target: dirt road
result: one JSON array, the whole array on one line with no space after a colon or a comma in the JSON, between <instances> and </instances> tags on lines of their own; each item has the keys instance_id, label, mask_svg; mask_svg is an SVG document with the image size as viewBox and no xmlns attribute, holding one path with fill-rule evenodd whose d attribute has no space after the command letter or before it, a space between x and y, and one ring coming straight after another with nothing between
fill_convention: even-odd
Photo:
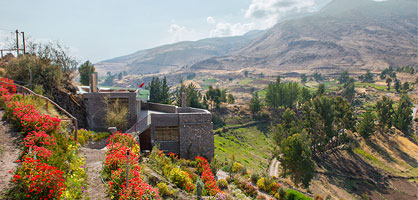
<instances>
[{"instance_id":1,"label":"dirt road","mask_svg":"<svg viewBox=\"0 0 418 200\"><path fill-rule=\"evenodd\" d=\"M86 166L88 170L87 172L88 178L88 187L87 192L90 197L91 200L100 200L109 199L106 195L106 188L104 184L102 183L101 179L100 174L102 167L102 162L104 161L105 157L105 150L97 149L92 149L83 147L80 151L83 155L86 160Z\"/></svg>"},{"instance_id":2,"label":"dirt road","mask_svg":"<svg viewBox=\"0 0 418 200\"><path fill-rule=\"evenodd\" d=\"M278 177L278 176L279 172L278 174L279 166L280 163L275 157L271 162L269 169L269 175L273 177Z\"/></svg>"},{"instance_id":3,"label":"dirt road","mask_svg":"<svg viewBox=\"0 0 418 200\"><path fill-rule=\"evenodd\" d=\"M0 145L1 149L0 160L0 197L3 191L4 193L8 187L12 177L18 165L15 161L17 160L19 156L21 151L18 145L19 141L19 133L13 131L10 127L6 121L0 121L0 141L1 141ZM4 112L2 109L0 112L0 118L4 117L3 116ZM10 170L13 173L9 173Z\"/></svg>"}]
</instances>

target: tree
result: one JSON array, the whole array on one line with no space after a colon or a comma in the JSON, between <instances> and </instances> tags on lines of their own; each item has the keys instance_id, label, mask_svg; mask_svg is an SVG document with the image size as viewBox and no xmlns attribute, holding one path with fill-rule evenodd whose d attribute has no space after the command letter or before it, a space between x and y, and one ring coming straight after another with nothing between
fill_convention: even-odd
<instances>
[{"instance_id":1,"label":"tree","mask_svg":"<svg viewBox=\"0 0 418 200\"><path fill-rule=\"evenodd\" d=\"M168 88L166 77L160 80L158 77L153 77L151 82L149 83L148 88L150 91L150 102L166 104L168 104L170 103L170 99L169 86Z\"/></svg>"},{"instance_id":2,"label":"tree","mask_svg":"<svg viewBox=\"0 0 418 200\"><path fill-rule=\"evenodd\" d=\"M292 180L296 185L302 183L304 187L308 187L311 180L312 180L315 169L315 165L311 158L311 152L310 145L308 137L304 134L297 133L293 135L286 138L283 142L281 146L282 155L280 159L280 162L283 168L282 176L290 176Z\"/></svg>"},{"instance_id":3,"label":"tree","mask_svg":"<svg viewBox=\"0 0 418 200\"><path fill-rule=\"evenodd\" d=\"M362 77L362 82L369 83L375 82L373 80L373 76L370 71L371 70L367 70L366 74L363 76Z\"/></svg>"},{"instance_id":4,"label":"tree","mask_svg":"<svg viewBox=\"0 0 418 200\"><path fill-rule=\"evenodd\" d=\"M408 91L409 89L409 82L404 82L402 89L405 91Z\"/></svg>"},{"instance_id":5,"label":"tree","mask_svg":"<svg viewBox=\"0 0 418 200\"><path fill-rule=\"evenodd\" d=\"M350 79L344 84L343 88L345 89L343 91L343 95L348 101L352 102L355 96L355 88L354 79L350 78L352 79Z\"/></svg>"},{"instance_id":6,"label":"tree","mask_svg":"<svg viewBox=\"0 0 418 200\"><path fill-rule=\"evenodd\" d=\"M393 122L392 116L394 112L393 109L393 101L388 98L385 95L381 100L377 102L376 107L377 116L379 121L380 126L382 127L386 126L390 128L391 126L392 128L392 120Z\"/></svg>"},{"instance_id":7,"label":"tree","mask_svg":"<svg viewBox=\"0 0 418 200\"><path fill-rule=\"evenodd\" d=\"M245 71L244 72L245 77L248 77L248 71L247 70Z\"/></svg>"},{"instance_id":8,"label":"tree","mask_svg":"<svg viewBox=\"0 0 418 200\"><path fill-rule=\"evenodd\" d=\"M304 74L302 74L301 77L301 83L305 84L307 81L307 76Z\"/></svg>"},{"instance_id":9,"label":"tree","mask_svg":"<svg viewBox=\"0 0 418 200\"><path fill-rule=\"evenodd\" d=\"M328 138L333 138L331 137L335 136L335 132L333 129L333 123L335 119L335 113L336 115L335 108L335 104L333 99L326 96L319 96L313 99L313 106L316 113L318 113L322 120L324 124L324 129L326 133Z\"/></svg>"},{"instance_id":10,"label":"tree","mask_svg":"<svg viewBox=\"0 0 418 200\"><path fill-rule=\"evenodd\" d=\"M335 118L336 126L338 130L342 129L346 129L350 130L355 131L355 126L354 109L352 105L346 100L341 97L336 97L335 100Z\"/></svg>"},{"instance_id":11,"label":"tree","mask_svg":"<svg viewBox=\"0 0 418 200\"><path fill-rule=\"evenodd\" d=\"M118 80L122 80L123 76L121 72L118 74Z\"/></svg>"},{"instance_id":12,"label":"tree","mask_svg":"<svg viewBox=\"0 0 418 200\"><path fill-rule=\"evenodd\" d=\"M177 87L175 93L174 91L175 97L175 101L177 106L181 106L182 104L182 94L185 93L186 95L186 106L191 107L198 108L202 108L206 109L208 107L207 106L203 101L202 103L202 99L205 100L205 98L202 98L202 94L200 92L193 83L191 83L188 85L187 86L182 83L181 83L180 87Z\"/></svg>"},{"instance_id":13,"label":"tree","mask_svg":"<svg viewBox=\"0 0 418 200\"><path fill-rule=\"evenodd\" d=\"M374 117L371 112L367 111L369 112L364 113L363 116L362 120L358 126L358 132L365 138L367 138L374 133L374 128L375 126L374 121Z\"/></svg>"},{"instance_id":14,"label":"tree","mask_svg":"<svg viewBox=\"0 0 418 200\"><path fill-rule=\"evenodd\" d=\"M323 80L322 74L317 72L316 71L313 75L313 76L316 82L317 81L318 82Z\"/></svg>"},{"instance_id":15,"label":"tree","mask_svg":"<svg viewBox=\"0 0 418 200\"><path fill-rule=\"evenodd\" d=\"M315 94L315 96L323 96L321 95L325 94L325 85L323 84L319 84L317 90Z\"/></svg>"},{"instance_id":16,"label":"tree","mask_svg":"<svg viewBox=\"0 0 418 200\"><path fill-rule=\"evenodd\" d=\"M217 108L219 108L220 103L224 103L228 101L227 100L226 89L222 90L218 88L214 88L211 86L209 86L209 88L207 92L206 91L206 96L207 100L211 102L211 108L212 110L214 106Z\"/></svg>"},{"instance_id":17,"label":"tree","mask_svg":"<svg viewBox=\"0 0 418 200\"><path fill-rule=\"evenodd\" d=\"M399 80L397 79L395 79L395 81L394 86L396 91L399 92L400 92L401 84Z\"/></svg>"},{"instance_id":18,"label":"tree","mask_svg":"<svg viewBox=\"0 0 418 200\"><path fill-rule=\"evenodd\" d=\"M83 85L88 85L90 84L90 80L91 74L95 72L95 68L91 62L89 61L85 61L78 69L78 71L80 75L80 83Z\"/></svg>"},{"instance_id":19,"label":"tree","mask_svg":"<svg viewBox=\"0 0 418 200\"><path fill-rule=\"evenodd\" d=\"M232 94L228 94L227 100L228 104L234 104L235 103L235 99L233 95Z\"/></svg>"},{"instance_id":20,"label":"tree","mask_svg":"<svg viewBox=\"0 0 418 200\"><path fill-rule=\"evenodd\" d=\"M398 106L395 112L394 113L394 123L395 127L404 132L404 133L408 133L410 126L412 122L412 107L411 109L412 104L409 98L405 93L401 98L398 104Z\"/></svg>"},{"instance_id":21,"label":"tree","mask_svg":"<svg viewBox=\"0 0 418 200\"><path fill-rule=\"evenodd\" d=\"M392 79L391 78L387 78L386 80L387 86L387 90L390 91L391 83L392 83Z\"/></svg>"},{"instance_id":22,"label":"tree","mask_svg":"<svg viewBox=\"0 0 418 200\"><path fill-rule=\"evenodd\" d=\"M254 116L256 114L261 110L262 106L262 105L257 92L255 93L254 93L249 105L251 111Z\"/></svg>"},{"instance_id":23,"label":"tree","mask_svg":"<svg viewBox=\"0 0 418 200\"><path fill-rule=\"evenodd\" d=\"M343 71L345 72L342 72L338 79L339 83L342 84L347 83L345 82L349 81L350 78L348 74L348 71Z\"/></svg>"},{"instance_id":24,"label":"tree","mask_svg":"<svg viewBox=\"0 0 418 200\"><path fill-rule=\"evenodd\" d=\"M301 95L302 103L306 102L307 101L311 100L312 96L311 92L306 87L302 87L301 91Z\"/></svg>"}]
</instances>

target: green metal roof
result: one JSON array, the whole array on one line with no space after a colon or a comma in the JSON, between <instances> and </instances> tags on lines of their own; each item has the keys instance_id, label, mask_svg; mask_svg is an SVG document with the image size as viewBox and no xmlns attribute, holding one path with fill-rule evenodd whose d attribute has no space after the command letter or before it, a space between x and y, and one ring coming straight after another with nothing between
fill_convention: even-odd
<instances>
[{"instance_id":1,"label":"green metal roof","mask_svg":"<svg viewBox=\"0 0 418 200\"><path fill-rule=\"evenodd\" d=\"M137 97L139 97L141 99L145 100L149 100L150 92L149 90L141 89L138 91Z\"/></svg>"}]
</instances>

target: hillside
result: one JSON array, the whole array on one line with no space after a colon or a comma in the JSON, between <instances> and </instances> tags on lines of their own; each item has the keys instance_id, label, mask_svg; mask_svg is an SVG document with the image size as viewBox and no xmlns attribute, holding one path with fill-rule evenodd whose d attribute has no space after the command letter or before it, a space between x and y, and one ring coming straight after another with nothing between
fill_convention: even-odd
<instances>
[{"instance_id":1,"label":"hillside","mask_svg":"<svg viewBox=\"0 0 418 200\"><path fill-rule=\"evenodd\" d=\"M317 13L300 18L283 21L249 44L227 56L210 58L192 65L193 69L226 69L231 70L249 67L277 69L282 70L300 68L313 70L328 69L353 68L381 69L391 65L417 65L417 43L418 39L417 30L418 17L417 12L417 1L411 0L391 0L380 2L369 0L334 0Z\"/></svg>"},{"instance_id":2,"label":"hillside","mask_svg":"<svg viewBox=\"0 0 418 200\"><path fill-rule=\"evenodd\" d=\"M185 41L161 46L150 49L141 50L129 55L119 57L107 60L95 64L96 69L100 75L104 75L109 71L113 73L118 73L124 71L135 74L158 73L166 70L175 69L179 69L186 66L214 56L223 56L234 50L236 50L248 44L252 40L258 36L264 31L252 31L242 36L215 38L211 38L194 41Z\"/></svg>"}]
</instances>

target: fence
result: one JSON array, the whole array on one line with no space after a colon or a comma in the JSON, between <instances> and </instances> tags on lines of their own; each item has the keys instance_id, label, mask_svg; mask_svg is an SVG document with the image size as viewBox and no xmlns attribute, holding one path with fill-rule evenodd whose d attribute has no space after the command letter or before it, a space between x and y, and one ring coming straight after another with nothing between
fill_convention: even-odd
<instances>
[{"instance_id":1,"label":"fence","mask_svg":"<svg viewBox=\"0 0 418 200\"><path fill-rule=\"evenodd\" d=\"M13 85L16 86L17 92L19 92L25 97L27 94L35 96L45 100L45 105L48 110L48 107L49 103L51 104L60 111L69 117L71 119L60 119L63 121L71 121L73 122L74 134L74 140L77 141L78 131L78 126L77 119L53 101L46 97L41 95L37 94L31 90L27 88L26 87L15 83L11 83L0 81L1 84L9 85Z\"/></svg>"}]
</instances>

